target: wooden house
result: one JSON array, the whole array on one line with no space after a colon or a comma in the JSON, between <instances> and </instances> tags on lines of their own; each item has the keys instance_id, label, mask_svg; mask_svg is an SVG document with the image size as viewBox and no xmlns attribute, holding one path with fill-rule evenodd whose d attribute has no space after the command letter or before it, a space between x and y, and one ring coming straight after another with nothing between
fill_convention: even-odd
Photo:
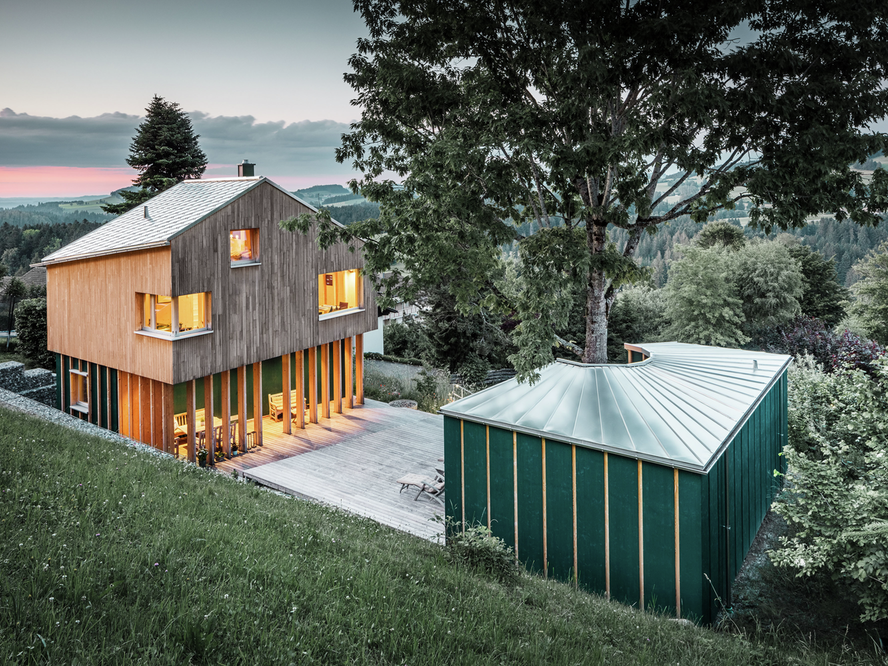
<instances>
[{"instance_id":1,"label":"wooden house","mask_svg":"<svg viewBox=\"0 0 888 666\"><path fill-rule=\"evenodd\" d=\"M285 433L362 402L362 335L378 326L373 286L362 276L363 260L359 243L353 252L343 244L319 250L314 229L305 235L281 230L279 221L316 210L265 177L239 177L184 181L42 259L47 271L48 347L57 356L57 403L62 410L163 450L195 459L196 446L230 455L233 445L241 451L263 441L262 414L282 415Z\"/></svg>"},{"instance_id":2,"label":"wooden house","mask_svg":"<svg viewBox=\"0 0 888 666\"><path fill-rule=\"evenodd\" d=\"M787 372L790 356L676 343L628 345L630 364L600 365L558 361L543 369L534 385L510 380L443 407L447 488L447 516L457 524L484 524L511 546L526 567L627 603L709 623L722 603L730 604L731 586L780 483L774 470L782 470L781 452L787 437Z\"/></svg>"}]
</instances>

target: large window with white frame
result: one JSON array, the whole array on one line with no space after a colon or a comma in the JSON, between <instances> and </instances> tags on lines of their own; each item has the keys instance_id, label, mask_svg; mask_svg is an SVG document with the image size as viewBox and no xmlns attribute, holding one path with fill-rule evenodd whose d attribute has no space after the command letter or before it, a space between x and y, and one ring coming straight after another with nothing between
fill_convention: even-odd
<instances>
[{"instance_id":1,"label":"large window with white frame","mask_svg":"<svg viewBox=\"0 0 888 666\"><path fill-rule=\"evenodd\" d=\"M72 369L69 372L69 382L70 410L87 414L89 413L89 380L88 373L80 370Z\"/></svg>"},{"instance_id":2,"label":"large window with white frame","mask_svg":"<svg viewBox=\"0 0 888 666\"><path fill-rule=\"evenodd\" d=\"M152 294L138 294L141 304L140 325L138 332L157 337L176 338L211 332L211 296L209 292L203 292L174 297Z\"/></svg>"}]
</instances>

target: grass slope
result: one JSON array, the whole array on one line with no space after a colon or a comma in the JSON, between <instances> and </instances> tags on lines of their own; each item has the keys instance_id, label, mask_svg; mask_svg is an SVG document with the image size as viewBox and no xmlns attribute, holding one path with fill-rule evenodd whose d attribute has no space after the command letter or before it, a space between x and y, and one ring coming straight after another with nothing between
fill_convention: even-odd
<instances>
[{"instance_id":1,"label":"grass slope","mask_svg":"<svg viewBox=\"0 0 888 666\"><path fill-rule=\"evenodd\" d=\"M442 548L342 512L276 495L191 465L65 429L0 408L0 634L0 663L9 664L217 664L740 664L830 663L828 656L802 644L781 645L777 639L759 641L679 624L527 575L508 588L449 562Z\"/></svg>"}]
</instances>

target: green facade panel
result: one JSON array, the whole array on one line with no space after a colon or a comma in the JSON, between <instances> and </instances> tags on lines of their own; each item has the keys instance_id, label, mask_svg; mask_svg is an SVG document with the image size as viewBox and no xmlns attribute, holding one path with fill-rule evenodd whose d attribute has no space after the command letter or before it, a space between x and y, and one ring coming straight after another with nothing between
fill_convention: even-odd
<instances>
[{"instance_id":1,"label":"green facade panel","mask_svg":"<svg viewBox=\"0 0 888 666\"><path fill-rule=\"evenodd\" d=\"M116 369L110 368L109 372L110 409L110 422L109 426L112 431L119 432L118 399L118 375Z\"/></svg>"},{"instance_id":2,"label":"green facade panel","mask_svg":"<svg viewBox=\"0 0 888 666\"><path fill-rule=\"evenodd\" d=\"M702 518L704 514L702 509L705 505L703 496L704 478L699 475L679 470L679 577L681 601L681 616L696 621L708 617L708 595L703 592L710 588L703 575L706 570L707 551L704 545L704 531L708 526L704 524Z\"/></svg>"},{"instance_id":3,"label":"green facade panel","mask_svg":"<svg viewBox=\"0 0 888 666\"><path fill-rule=\"evenodd\" d=\"M675 613L675 545L674 474L673 469L644 462L642 469L642 489L644 576L644 595L645 607L657 610L665 610L670 613Z\"/></svg>"},{"instance_id":4,"label":"green facade panel","mask_svg":"<svg viewBox=\"0 0 888 666\"><path fill-rule=\"evenodd\" d=\"M465 520L467 526L478 524L487 525L487 479L486 456L486 426L466 421L464 425L464 462L463 466L465 497Z\"/></svg>"},{"instance_id":5,"label":"green facade panel","mask_svg":"<svg viewBox=\"0 0 888 666\"><path fill-rule=\"evenodd\" d=\"M518 549L519 558L530 571L542 572L544 567L543 536L542 467L542 443L540 438L518 433L517 438L518 513L519 536Z\"/></svg>"},{"instance_id":6,"label":"green facade panel","mask_svg":"<svg viewBox=\"0 0 888 666\"><path fill-rule=\"evenodd\" d=\"M570 445L546 439L546 539L548 567L548 575L562 581L570 580L573 573L573 514L572 449Z\"/></svg>"},{"instance_id":7,"label":"green facade panel","mask_svg":"<svg viewBox=\"0 0 888 666\"><path fill-rule=\"evenodd\" d=\"M515 541L514 476L513 451L513 432L490 426L489 431L490 471L490 506L491 532L514 549Z\"/></svg>"},{"instance_id":8,"label":"green facade panel","mask_svg":"<svg viewBox=\"0 0 888 666\"><path fill-rule=\"evenodd\" d=\"M640 599L638 492L637 461L614 455L608 455L609 542L610 546L610 581L612 598L637 607Z\"/></svg>"},{"instance_id":9,"label":"green facade panel","mask_svg":"<svg viewBox=\"0 0 888 666\"><path fill-rule=\"evenodd\" d=\"M89 417L88 418L91 423L98 425L100 421L100 411L101 405L105 396L99 391L99 376L101 366L92 363L88 364L89 370L90 395L93 403L90 407Z\"/></svg>"},{"instance_id":10,"label":"green facade panel","mask_svg":"<svg viewBox=\"0 0 888 666\"><path fill-rule=\"evenodd\" d=\"M579 583L583 588L595 593L604 594L606 590L605 561L605 518L604 495L604 456L602 452L577 446L576 455L577 515L577 541L578 575Z\"/></svg>"},{"instance_id":11,"label":"green facade panel","mask_svg":"<svg viewBox=\"0 0 888 666\"><path fill-rule=\"evenodd\" d=\"M109 401L108 370L105 366L99 366L99 391L102 398L99 407L99 425L104 428L108 429L109 417L108 413L109 409L108 405Z\"/></svg>"},{"instance_id":12,"label":"green facade panel","mask_svg":"<svg viewBox=\"0 0 888 666\"><path fill-rule=\"evenodd\" d=\"M462 505L461 498L462 479L460 462L461 458L461 443L460 420L445 416L443 426L444 442L445 471L447 480L445 498L446 498L445 515L449 522L449 527L453 527L461 518Z\"/></svg>"}]
</instances>

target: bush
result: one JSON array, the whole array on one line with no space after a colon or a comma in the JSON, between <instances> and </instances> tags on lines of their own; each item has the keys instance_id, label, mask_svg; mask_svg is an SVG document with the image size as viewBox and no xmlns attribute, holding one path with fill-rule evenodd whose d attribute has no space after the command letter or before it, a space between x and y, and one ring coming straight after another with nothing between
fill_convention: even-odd
<instances>
[{"instance_id":1,"label":"bush","mask_svg":"<svg viewBox=\"0 0 888 666\"><path fill-rule=\"evenodd\" d=\"M47 322L46 315L47 307L45 298L21 300L15 308L15 326L19 342L17 351L38 366L48 369L54 369L54 354L47 350Z\"/></svg>"},{"instance_id":2,"label":"bush","mask_svg":"<svg viewBox=\"0 0 888 666\"><path fill-rule=\"evenodd\" d=\"M432 351L428 336L420 324L408 319L405 323L393 322L384 326L383 331L384 348L387 354L397 357L408 358L422 358L430 356Z\"/></svg>"},{"instance_id":3,"label":"bush","mask_svg":"<svg viewBox=\"0 0 888 666\"><path fill-rule=\"evenodd\" d=\"M448 557L453 562L463 564L475 571L491 576L500 582L511 583L517 581L520 573L513 551L502 539L493 535L488 527L480 524L473 525L461 531L460 525L451 522L448 527L447 548Z\"/></svg>"},{"instance_id":4,"label":"bush","mask_svg":"<svg viewBox=\"0 0 888 666\"><path fill-rule=\"evenodd\" d=\"M385 354L381 354L377 352L367 352L363 354L365 359L412 365L417 366L423 366L423 361L417 358L404 358Z\"/></svg>"},{"instance_id":5,"label":"bush","mask_svg":"<svg viewBox=\"0 0 888 666\"><path fill-rule=\"evenodd\" d=\"M860 606L862 621L875 621L888 618L888 503L888 397L885 383L888 379L888 358L879 358L872 363L874 376L860 370L848 370L827 374L808 356L790 370L789 446L785 450L787 462L785 489L775 501L774 511L784 518L792 530L789 535L781 538L781 547L770 553L775 565L793 568L799 577L825 572L850 593Z\"/></svg>"}]
</instances>

